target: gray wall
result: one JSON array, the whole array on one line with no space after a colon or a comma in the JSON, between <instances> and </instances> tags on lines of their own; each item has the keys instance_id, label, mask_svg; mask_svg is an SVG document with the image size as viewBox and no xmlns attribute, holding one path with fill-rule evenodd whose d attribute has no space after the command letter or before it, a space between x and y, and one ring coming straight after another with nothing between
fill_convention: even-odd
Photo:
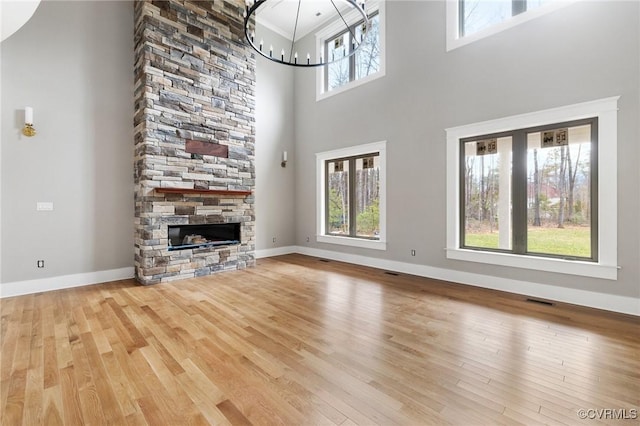
<instances>
[{"instance_id":1,"label":"gray wall","mask_svg":"<svg viewBox=\"0 0 640 426\"><path fill-rule=\"evenodd\" d=\"M639 2L579 2L511 29L449 52L445 48L445 3L441 1L388 1L386 8L387 69L385 77L319 102L315 100L315 74L306 72L295 73L295 110L304 112L296 115L296 241L297 245L500 277L632 297L640 297L638 268L640 207L638 194L639 130ZM607 97L620 95L618 154L618 213L619 281L612 281L446 260L445 128ZM387 224L388 248L385 252L314 243L316 223L315 153L380 140L387 140ZM417 249L417 257L410 257L410 249ZM312 236L312 243L306 243L306 236Z\"/></svg>"},{"instance_id":2,"label":"gray wall","mask_svg":"<svg viewBox=\"0 0 640 426\"><path fill-rule=\"evenodd\" d=\"M316 103L314 71L293 70L259 59L257 67L256 146L256 248L260 250L293 244L494 276L634 297L640 297L638 255L640 251L639 138L639 4L635 2L580 2L502 33L447 53L445 49L445 2L388 1L387 8L387 70L384 78ZM133 138L133 15L131 2L44 2L26 26L2 43L2 194L2 283L132 266L133 180L132 176ZM616 282L451 261L445 259L445 128L615 95L619 95L619 264L623 267ZM381 140L388 140L388 251L382 252L315 243L315 152ZM20 136L24 105L35 107L36 138ZM35 212L36 201L54 201L54 212ZM285 169L279 167L280 155L285 148L291 160ZM45 269L35 269L36 259L46 260ZM411 248L417 249L417 257L410 257Z\"/></svg>"},{"instance_id":3,"label":"gray wall","mask_svg":"<svg viewBox=\"0 0 640 426\"><path fill-rule=\"evenodd\" d=\"M29 22L21 29L2 43L2 161L1 165L2 225L2 283L131 267L133 260L133 5L126 1L74 2L43 2ZM21 135L24 105L33 106L36 136L29 139ZM54 202L54 212L36 212L37 201ZM45 260L45 269L36 269L37 259Z\"/></svg>"},{"instance_id":4,"label":"gray wall","mask_svg":"<svg viewBox=\"0 0 640 426\"><path fill-rule=\"evenodd\" d=\"M256 68L256 189L255 193L256 223L256 247L258 251L294 245L295 241L295 188L294 176L296 168L294 138L294 124L296 115L294 109L294 73L293 68L276 64L256 54L258 58ZM261 29L262 32L271 34L272 39L281 41L278 45L286 45L285 39L266 29ZM285 168L281 168L282 151L288 151L288 162ZM275 244L272 238L276 238Z\"/></svg>"}]
</instances>

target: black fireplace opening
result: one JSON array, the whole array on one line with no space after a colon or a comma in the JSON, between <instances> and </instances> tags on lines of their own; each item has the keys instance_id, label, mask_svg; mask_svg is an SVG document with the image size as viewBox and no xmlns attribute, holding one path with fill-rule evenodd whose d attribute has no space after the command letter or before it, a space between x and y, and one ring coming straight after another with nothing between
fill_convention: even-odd
<instances>
[{"instance_id":1,"label":"black fireplace opening","mask_svg":"<svg viewBox=\"0 0 640 426\"><path fill-rule=\"evenodd\" d=\"M240 243L240 223L224 223L220 224L181 225L168 225L169 245L168 250L180 250L198 248L232 245Z\"/></svg>"}]
</instances>

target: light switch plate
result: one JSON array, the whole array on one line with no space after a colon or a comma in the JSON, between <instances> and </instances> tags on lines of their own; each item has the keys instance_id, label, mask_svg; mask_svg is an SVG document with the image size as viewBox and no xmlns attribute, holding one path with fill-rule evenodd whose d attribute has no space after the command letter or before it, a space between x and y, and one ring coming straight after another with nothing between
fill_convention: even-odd
<instances>
[{"instance_id":1,"label":"light switch plate","mask_svg":"<svg viewBox=\"0 0 640 426\"><path fill-rule=\"evenodd\" d=\"M36 210L39 211L53 211L54 209L53 202L37 202Z\"/></svg>"}]
</instances>

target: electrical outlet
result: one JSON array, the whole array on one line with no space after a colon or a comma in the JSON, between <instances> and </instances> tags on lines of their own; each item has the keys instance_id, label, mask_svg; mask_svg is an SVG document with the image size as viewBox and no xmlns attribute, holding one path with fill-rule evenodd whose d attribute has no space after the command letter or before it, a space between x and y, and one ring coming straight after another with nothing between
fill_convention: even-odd
<instances>
[{"instance_id":1,"label":"electrical outlet","mask_svg":"<svg viewBox=\"0 0 640 426\"><path fill-rule=\"evenodd\" d=\"M272 242L275 243L276 243L276 237L273 237Z\"/></svg>"},{"instance_id":2,"label":"electrical outlet","mask_svg":"<svg viewBox=\"0 0 640 426\"><path fill-rule=\"evenodd\" d=\"M310 242L310 238L308 235L306 238L306 242Z\"/></svg>"},{"instance_id":3,"label":"electrical outlet","mask_svg":"<svg viewBox=\"0 0 640 426\"><path fill-rule=\"evenodd\" d=\"M411 251L411 256L416 256L416 251L417 250L413 249Z\"/></svg>"},{"instance_id":4,"label":"electrical outlet","mask_svg":"<svg viewBox=\"0 0 640 426\"><path fill-rule=\"evenodd\" d=\"M36 209L38 211L53 211L54 209L54 207L53 202L37 202Z\"/></svg>"},{"instance_id":5,"label":"electrical outlet","mask_svg":"<svg viewBox=\"0 0 640 426\"><path fill-rule=\"evenodd\" d=\"M44 260L37 260L37 268L44 268Z\"/></svg>"}]
</instances>

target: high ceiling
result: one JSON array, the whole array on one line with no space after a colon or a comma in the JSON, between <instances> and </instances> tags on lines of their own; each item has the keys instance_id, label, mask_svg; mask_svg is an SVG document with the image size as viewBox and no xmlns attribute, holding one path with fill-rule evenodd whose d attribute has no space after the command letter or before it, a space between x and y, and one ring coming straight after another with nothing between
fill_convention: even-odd
<instances>
[{"instance_id":1,"label":"high ceiling","mask_svg":"<svg viewBox=\"0 0 640 426\"><path fill-rule=\"evenodd\" d=\"M1 36L0 41L6 39L23 26L32 16L40 3L40 0L5 1L0 0L0 29Z\"/></svg>"},{"instance_id":2,"label":"high ceiling","mask_svg":"<svg viewBox=\"0 0 640 426\"><path fill-rule=\"evenodd\" d=\"M298 22L297 31L295 37L297 41L322 24L330 20L337 18L336 7L343 13L353 9L343 0L323 0L269 0L257 10L257 23L266 27L291 40L292 39L296 20L296 15L298 15ZM298 12L298 6L300 6L299 15Z\"/></svg>"}]
</instances>

